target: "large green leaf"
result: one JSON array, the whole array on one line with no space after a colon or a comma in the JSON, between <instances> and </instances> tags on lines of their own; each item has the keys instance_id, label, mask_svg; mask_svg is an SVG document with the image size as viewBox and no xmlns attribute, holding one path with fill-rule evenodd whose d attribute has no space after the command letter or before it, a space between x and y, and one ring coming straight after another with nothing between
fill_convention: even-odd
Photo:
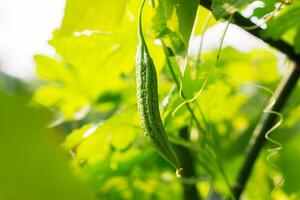
<instances>
[{"instance_id":1,"label":"large green leaf","mask_svg":"<svg viewBox=\"0 0 300 200\"><path fill-rule=\"evenodd\" d=\"M111 1L105 0L67 0L65 10L65 14L60 31L60 35L66 35L71 34L76 31L77 32L83 31L89 29L87 30L109 31L113 30L119 26L125 12L126 8L127 0L115 0Z\"/></svg>"},{"instance_id":2,"label":"large green leaf","mask_svg":"<svg viewBox=\"0 0 300 200\"><path fill-rule=\"evenodd\" d=\"M158 6L156 7L154 16L152 20L154 33L157 38L162 38L166 43L176 54L181 55L185 55L187 51L191 34L193 27L196 15L199 1L195 0L160 0Z\"/></svg>"},{"instance_id":3,"label":"large green leaf","mask_svg":"<svg viewBox=\"0 0 300 200\"><path fill-rule=\"evenodd\" d=\"M123 8L126 12L122 21L122 25L116 24L115 29L108 32L95 32L91 34L82 33L77 35L71 34L62 35L66 29L64 23L60 29L54 32L53 37L49 43L55 48L57 55L52 58L44 56L36 56L37 72L40 78L46 81L44 87L39 87L34 96L35 100L43 105L51 108L60 111L65 120L82 120L92 109L102 113L110 113L117 105L109 105L117 102L102 102L98 100L107 94L117 95L125 100L131 102L133 99L135 103L134 89L127 89L134 86L134 61L137 42L137 38L136 29L137 21L135 17L139 6L136 2L131 2ZM115 1L111 3L105 2L112 7L108 12L96 12L99 16L95 18L105 19L113 11L113 5L120 1ZM77 12L67 12L69 8L67 4L66 14L64 21L71 19L77 19ZM103 9L101 8L93 8L94 3L90 2L90 4L84 6L81 12L89 12L88 7L91 9ZM70 1L70 5L76 4L85 4L84 1ZM69 27L76 28L76 20ZM94 24L100 27L102 23L99 21ZM84 26L90 26L90 24L84 24ZM154 46L149 43L149 47ZM128 90L132 92L123 92ZM155 59L156 62L160 59Z\"/></svg>"},{"instance_id":4,"label":"large green leaf","mask_svg":"<svg viewBox=\"0 0 300 200\"><path fill-rule=\"evenodd\" d=\"M115 93L122 91L121 87L127 87L132 85L134 81L131 77L134 70L135 46L137 43L136 31L128 32L124 29L130 27L133 31L136 25L131 22L125 27L120 27L119 30L109 34L99 33L88 36L87 35L62 37L56 32L50 43L55 48L58 55L53 58L37 55L35 59L37 66L37 72L40 78L46 80L46 84L38 89L35 94L34 99L38 102L50 108L56 108L63 113L65 119L69 120L78 119L81 117L76 117L77 113L83 110L89 111L89 107L93 106L101 96L108 92ZM132 96L129 100L135 96Z\"/></svg>"}]
</instances>

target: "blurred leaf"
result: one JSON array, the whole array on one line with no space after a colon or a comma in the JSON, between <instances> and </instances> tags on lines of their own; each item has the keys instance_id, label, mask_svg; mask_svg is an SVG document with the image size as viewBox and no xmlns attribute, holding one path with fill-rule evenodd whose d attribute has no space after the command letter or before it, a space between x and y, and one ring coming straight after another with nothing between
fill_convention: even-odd
<instances>
[{"instance_id":1,"label":"blurred leaf","mask_svg":"<svg viewBox=\"0 0 300 200\"><path fill-rule=\"evenodd\" d=\"M40 200L40 199L49 200L57 199L58 200L73 199L75 200L92 199L92 197L81 184L73 177L66 160L50 136L50 130L45 128L49 118L46 112L26 106L27 102L21 98L14 96L7 96L0 92L0 108L1 112L0 119L1 134L0 147L0 154L3 164L0 165L0 199L11 200L21 199Z\"/></svg>"},{"instance_id":2,"label":"blurred leaf","mask_svg":"<svg viewBox=\"0 0 300 200\"><path fill-rule=\"evenodd\" d=\"M208 86L206 90L202 93L199 99L201 107L202 107L206 117L211 121L217 122L220 121L227 119L229 120L233 116L239 111L240 106L244 103L246 99L241 95L232 95L232 89L220 81L218 81L212 85Z\"/></svg>"},{"instance_id":3,"label":"blurred leaf","mask_svg":"<svg viewBox=\"0 0 300 200\"><path fill-rule=\"evenodd\" d=\"M83 95L72 89L68 90L62 86L45 86L40 88L35 92L34 99L36 101L42 105L52 108L57 108L64 114L64 118L68 120L71 119L78 119L76 120L83 118L85 115L89 110L89 106L90 102L88 98ZM78 115L82 110L86 105L85 113Z\"/></svg>"},{"instance_id":4,"label":"blurred leaf","mask_svg":"<svg viewBox=\"0 0 300 200\"><path fill-rule=\"evenodd\" d=\"M65 119L69 120L76 119L80 119L86 115L77 116L77 114L83 110L89 111L89 107L98 104L106 104L110 102L102 102L98 100L104 95L110 93L118 94L122 99L120 92L124 88L130 87L134 82L131 77L125 77L132 73L134 65L135 45L137 40L134 33L121 30L115 33L109 34L94 34L91 36L79 36L61 37L57 36L52 39L51 43L56 49L62 59L43 57L45 56L36 56L37 70L40 77L48 81L45 86L40 88L36 91L34 99L38 102L44 105L52 108L56 108L64 114ZM108 108L103 108L105 112L110 112ZM115 100L111 98L111 103ZM115 109L112 105L111 109Z\"/></svg>"},{"instance_id":5,"label":"blurred leaf","mask_svg":"<svg viewBox=\"0 0 300 200\"><path fill-rule=\"evenodd\" d=\"M233 13L237 11L245 5L250 3L253 1L251 0L213 0L211 8L212 8L212 12L215 18L218 19L226 17Z\"/></svg>"},{"instance_id":6,"label":"blurred leaf","mask_svg":"<svg viewBox=\"0 0 300 200\"><path fill-rule=\"evenodd\" d=\"M300 115L297 114L300 112L300 106L296 106L298 107L294 107L290 112L288 118L286 118L285 122L287 126L295 126L297 123L298 122L300 121Z\"/></svg>"},{"instance_id":7,"label":"blurred leaf","mask_svg":"<svg viewBox=\"0 0 300 200\"><path fill-rule=\"evenodd\" d=\"M72 132L66 139L64 145L67 149L76 151L76 160L79 162L86 161L91 164L106 160L111 154L113 150L120 151L125 149L136 139L137 135L137 130L140 134L143 130L139 128L139 122L137 113L135 109L128 109L124 112L119 112L107 120L97 125L86 125L79 129Z\"/></svg>"},{"instance_id":8,"label":"blurred leaf","mask_svg":"<svg viewBox=\"0 0 300 200\"><path fill-rule=\"evenodd\" d=\"M256 164L253 170L253 174L250 178L248 183L246 187L246 196L250 199L269 199L273 188L272 189L269 183L268 176L270 173L270 168L266 165L266 161L265 160L266 156L264 153L261 159L260 157L256 162ZM258 188L259 185L259 190Z\"/></svg>"},{"instance_id":9,"label":"blurred leaf","mask_svg":"<svg viewBox=\"0 0 300 200\"><path fill-rule=\"evenodd\" d=\"M87 124L78 129L73 130L66 138L63 145L68 151L71 150L76 149L81 143L85 138L94 133L97 129L99 125Z\"/></svg>"},{"instance_id":10,"label":"blurred leaf","mask_svg":"<svg viewBox=\"0 0 300 200\"><path fill-rule=\"evenodd\" d=\"M206 29L207 29L212 26L216 24L217 22L213 17L210 10L207 9L201 6L198 8L195 24L195 28L194 33L196 35L201 35L203 32L205 27ZM206 24L206 27L205 26Z\"/></svg>"},{"instance_id":11,"label":"blurred leaf","mask_svg":"<svg viewBox=\"0 0 300 200\"><path fill-rule=\"evenodd\" d=\"M65 10L65 14L59 34L62 35L67 35L71 34L76 31L78 32L86 30L110 31L113 30L120 25L122 19L126 9L127 0L116 0L112 1L102 0L67 0Z\"/></svg>"},{"instance_id":12,"label":"blurred leaf","mask_svg":"<svg viewBox=\"0 0 300 200\"><path fill-rule=\"evenodd\" d=\"M271 13L275 8L275 4L279 1L277 0L263 0L258 2L264 3L263 4L263 5L264 6L256 8L253 13L253 16L255 16L259 18L261 18L265 16L266 14Z\"/></svg>"},{"instance_id":13,"label":"blurred leaf","mask_svg":"<svg viewBox=\"0 0 300 200\"><path fill-rule=\"evenodd\" d=\"M53 58L48 57L41 55L37 55L33 58L35 58L36 66L37 73L39 77L43 78L44 80L58 82L63 85L67 85L67 84L76 82L75 78L74 80L72 69L62 62Z\"/></svg>"},{"instance_id":14,"label":"blurred leaf","mask_svg":"<svg viewBox=\"0 0 300 200\"><path fill-rule=\"evenodd\" d=\"M0 69L0 91L11 94L17 94L27 96L29 97L31 95L32 91L33 90L31 85L28 84L22 80L13 76L3 73Z\"/></svg>"},{"instance_id":15,"label":"blurred leaf","mask_svg":"<svg viewBox=\"0 0 300 200\"><path fill-rule=\"evenodd\" d=\"M298 155L300 155L299 140L300 139L299 134L293 137L285 144L283 149L280 153L280 156L279 165L283 172L284 179L285 179L283 187L285 191L289 194L296 193L300 194L300 189L298 186L298 181L300 177L299 173L298 172L297 167L290 167L293 166L299 166L300 164L300 159Z\"/></svg>"},{"instance_id":16,"label":"blurred leaf","mask_svg":"<svg viewBox=\"0 0 300 200\"><path fill-rule=\"evenodd\" d=\"M271 38L275 40L279 39L286 33L291 29L299 29L300 25L299 26L300 10L300 3L295 1L292 5L288 6L282 11L281 11L279 15L269 22L268 25L267 29L261 32L262 36L267 38ZM296 44L295 49L299 49L298 45L297 44L297 38L295 38L295 46Z\"/></svg>"},{"instance_id":17,"label":"blurred leaf","mask_svg":"<svg viewBox=\"0 0 300 200\"><path fill-rule=\"evenodd\" d=\"M221 58L217 61L217 70L222 73L222 72L235 82L244 82L246 83L250 81L256 81L262 84L269 84L274 82L278 80L279 76L277 69L277 60L275 56L271 51L261 50L255 50L251 51L246 54L238 51L231 47L227 47L222 50ZM212 53L204 56L204 59L209 59L207 60L215 59L216 53ZM268 76L264 75L268 72ZM212 65L212 63L209 64Z\"/></svg>"}]
</instances>

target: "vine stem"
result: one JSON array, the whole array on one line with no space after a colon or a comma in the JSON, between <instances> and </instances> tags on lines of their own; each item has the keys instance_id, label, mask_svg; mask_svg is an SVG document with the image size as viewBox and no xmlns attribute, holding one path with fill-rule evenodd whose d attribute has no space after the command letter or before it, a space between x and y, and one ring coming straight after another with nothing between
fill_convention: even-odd
<instances>
[{"instance_id":1,"label":"vine stem","mask_svg":"<svg viewBox=\"0 0 300 200\"><path fill-rule=\"evenodd\" d=\"M184 180L189 180L194 178L195 176L196 178L196 170L194 164L194 160L192 152L190 148L180 145L176 145L176 149L178 154L178 158L181 164L184 169L181 180L183 180L181 182L183 189L183 199L188 200L199 200L203 199L199 193L198 189L197 191L196 183L186 181ZM189 140L189 130L188 126L184 126L186 127L181 128L179 132L179 134L180 138L188 142Z\"/></svg>"},{"instance_id":2,"label":"vine stem","mask_svg":"<svg viewBox=\"0 0 300 200\"><path fill-rule=\"evenodd\" d=\"M259 155L259 153L266 141L266 137L265 136L268 131L275 125L278 118L278 115L273 114L273 112L280 112L283 107L287 101L292 91L296 86L298 80L300 76L300 64L297 63L291 67L282 80L276 89L275 94L270 98L275 100L270 110L274 111L262 116L255 129L246 149L246 154L245 159L241 167L234 185L233 190L235 198L239 199L241 194L245 188L245 187L250 176L254 165L256 160Z\"/></svg>"}]
</instances>

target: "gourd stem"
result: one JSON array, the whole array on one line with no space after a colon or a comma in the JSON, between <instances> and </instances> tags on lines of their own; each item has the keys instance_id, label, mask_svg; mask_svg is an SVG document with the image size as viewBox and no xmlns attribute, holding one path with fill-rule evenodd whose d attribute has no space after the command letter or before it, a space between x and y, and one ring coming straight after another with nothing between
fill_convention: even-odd
<instances>
[{"instance_id":1,"label":"gourd stem","mask_svg":"<svg viewBox=\"0 0 300 200\"><path fill-rule=\"evenodd\" d=\"M175 145L176 149L178 153L178 158L181 164L184 169L182 176L183 179L187 179L196 177L196 170L194 164L195 164L194 160L193 155L190 148L182 146L183 145ZM187 183L183 181L181 181L181 182L183 189L183 199L186 200L198 200L202 199L196 186L196 183ZM179 137L184 140L188 142L189 140L189 130L188 126L185 126L179 130Z\"/></svg>"},{"instance_id":2,"label":"gourd stem","mask_svg":"<svg viewBox=\"0 0 300 200\"><path fill-rule=\"evenodd\" d=\"M143 35L142 22L142 14L144 6L146 0L143 0L139 11L139 16L138 29L138 33L141 43L145 43L145 40Z\"/></svg>"}]
</instances>

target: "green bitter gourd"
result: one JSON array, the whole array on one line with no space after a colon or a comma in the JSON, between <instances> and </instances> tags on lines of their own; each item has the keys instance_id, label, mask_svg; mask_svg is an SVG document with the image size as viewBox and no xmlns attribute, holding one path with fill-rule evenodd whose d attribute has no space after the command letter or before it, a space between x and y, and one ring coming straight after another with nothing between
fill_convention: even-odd
<instances>
[{"instance_id":1,"label":"green bitter gourd","mask_svg":"<svg viewBox=\"0 0 300 200\"><path fill-rule=\"evenodd\" d=\"M139 26L138 31L140 43L138 49L136 61L136 75L138 107L139 114L144 132L146 138L162 156L174 166L177 170L177 175L180 177L181 171L177 157L169 141L162 122L159 109L158 96L158 92L157 75L155 66L148 49L143 35L142 28L142 11L145 1L143 1L140 12L139 17Z\"/></svg>"}]
</instances>

